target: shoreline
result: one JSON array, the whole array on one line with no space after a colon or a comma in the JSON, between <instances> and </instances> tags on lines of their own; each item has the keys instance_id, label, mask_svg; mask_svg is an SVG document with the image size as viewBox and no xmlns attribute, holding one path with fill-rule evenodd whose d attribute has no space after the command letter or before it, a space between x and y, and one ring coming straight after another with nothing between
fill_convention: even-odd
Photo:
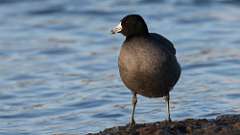
<instances>
[{"instance_id":1,"label":"shoreline","mask_svg":"<svg viewBox=\"0 0 240 135\"><path fill-rule=\"evenodd\" d=\"M163 121L151 123L137 124L134 129L129 130L128 125L122 126L118 126L110 128L104 129L104 130L97 133L89 133L86 135L240 135L240 114L227 114L225 115L221 115L216 117L216 119L187 119L179 121L173 121L170 123L166 121Z\"/></svg>"}]
</instances>

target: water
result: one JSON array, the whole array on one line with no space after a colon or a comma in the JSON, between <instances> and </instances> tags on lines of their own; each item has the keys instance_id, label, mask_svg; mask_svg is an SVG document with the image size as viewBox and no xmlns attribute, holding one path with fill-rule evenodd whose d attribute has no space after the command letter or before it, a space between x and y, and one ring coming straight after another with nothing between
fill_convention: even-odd
<instances>
[{"instance_id":1,"label":"water","mask_svg":"<svg viewBox=\"0 0 240 135\"><path fill-rule=\"evenodd\" d=\"M116 25L123 16L130 13L140 13L145 19L149 26L150 31L160 33L174 42L177 50L177 56L183 68L181 79L171 93L171 99L172 118L177 121L186 118L213 118L221 114L240 113L240 69L240 3L236 0L193 0L149 1L145 0L131 1L126 0L122 1L72 0L0 0L0 77L0 135L33 134L37 135L56 134L84 134L90 132L96 132L108 127L124 125L128 122L131 109L131 93L122 83L119 77L117 65L117 59L121 42L125 39L120 35L111 36L110 32L111 28ZM158 121L166 119L164 99L150 99L139 96L139 100L136 112L136 121L141 123Z\"/></svg>"}]
</instances>

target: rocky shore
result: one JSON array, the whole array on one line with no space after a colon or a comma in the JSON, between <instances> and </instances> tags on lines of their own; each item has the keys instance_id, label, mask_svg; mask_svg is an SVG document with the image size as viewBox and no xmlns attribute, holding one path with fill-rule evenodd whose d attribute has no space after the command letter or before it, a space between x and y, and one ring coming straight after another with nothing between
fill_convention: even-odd
<instances>
[{"instance_id":1,"label":"rocky shore","mask_svg":"<svg viewBox=\"0 0 240 135\"><path fill-rule=\"evenodd\" d=\"M123 126L109 128L102 131L94 134L90 133L86 135L240 135L240 114L236 114L234 115L223 115L219 116L215 119L188 119L181 121L174 121L170 123L165 121L158 122L152 123L141 124L137 124L136 127L130 130L127 125Z\"/></svg>"}]
</instances>

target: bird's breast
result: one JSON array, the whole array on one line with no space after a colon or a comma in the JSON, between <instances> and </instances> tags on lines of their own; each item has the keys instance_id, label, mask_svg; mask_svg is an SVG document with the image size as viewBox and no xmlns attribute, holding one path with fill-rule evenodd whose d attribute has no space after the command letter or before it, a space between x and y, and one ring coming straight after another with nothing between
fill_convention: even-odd
<instances>
[{"instance_id":1,"label":"bird's breast","mask_svg":"<svg viewBox=\"0 0 240 135\"><path fill-rule=\"evenodd\" d=\"M159 48L151 46L137 45L126 44L122 46L119 57L119 69L130 74L138 73L147 74L155 74L155 72L158 72L158 69L162 69L161 68L167 60L168 55L167 57L166 53Z\"/></svg>"},{"instance_id":2,"label":"bird's breast","mask_svg":"<svg viewBox=\"0 0 240 135\"><path fill-rule=\"evenodd\" d=\"M158 86L162 83L160 79L159 78L164 75L163 74L165 69L164 68L165 63L166 59L166 55L160 50L155 49L146 47L127 46L123 46L121 49L119 57L119 63L118 61L120 75L122 80L127 87L133 91L146 96L150 94L149 96L154 95L156 95L155 91ZM151 90L155 90L153 92L151 95ZM162 68L163 72L159 72ZM156 94L159 95L161 94Z\"/></svg>"}]
</instances>

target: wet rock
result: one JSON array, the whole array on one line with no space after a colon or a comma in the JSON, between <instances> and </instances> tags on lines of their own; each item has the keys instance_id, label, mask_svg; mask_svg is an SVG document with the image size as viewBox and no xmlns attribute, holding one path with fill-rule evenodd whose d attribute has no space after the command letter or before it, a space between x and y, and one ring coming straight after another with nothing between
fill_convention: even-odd
<instances>
[{"instance_id":1,"label":"wet rock","mask_svg":"<svg viewBox=\"0 0 240 135\"><path fill-rule=\"evenodd\" d=\"M94 134L90 133L86 135L240 135L240 114L236 114L238 115L225 115L219 116L215 119L209 119L211 120L203 119L188 119L181 121L174 121L170 123L166 121L151 123L141 124L137 124L135 128L129 129L128 126L129 125L116 127L105 129L106 130Z\"/></svg>"}]
</instances>

